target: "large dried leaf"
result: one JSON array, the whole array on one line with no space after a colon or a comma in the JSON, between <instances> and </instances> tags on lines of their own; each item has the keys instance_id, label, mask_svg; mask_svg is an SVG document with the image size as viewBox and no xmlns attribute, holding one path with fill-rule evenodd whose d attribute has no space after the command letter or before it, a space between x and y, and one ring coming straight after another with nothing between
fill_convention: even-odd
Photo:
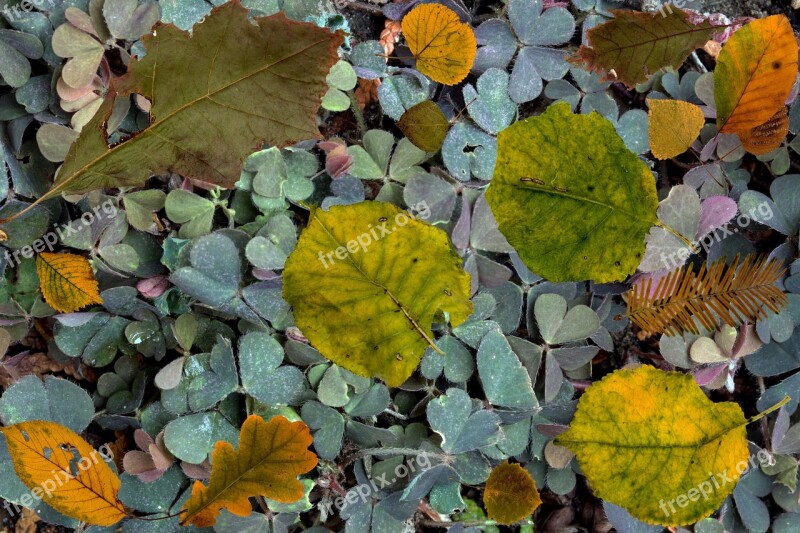
<instances>
[{"instance_id":1,"label":"large dried leaf","mask_svg":"<svg viewBox=\"0 0 800 533\"><path fill-rule=\"evenodd\" d=\"M71 430L54 422L44 421L28 421L0 429L6 440L16 474L27 487L40 494L43 500L61 513L92 525L111 526L127 516L123 505L118 499L120 480L103 459L102 455Z\"/></svg>"},{"instance_id":2,"label":"large dried leaf","mask_svg":"<svg viewBox=\"0 0 800 533\"><path fill-rule=\"evenodd\" d=\"M416 66L419 71L437 82L447 85L455 85L464 79L472 67L477 52L477 43L473 30L468 24L462 23L454 11L442 5L431 3L417 6L402 19L402 30L409 48L417 61Z\"/></svg>"},{"instance_id":3,"label":"large dried leaf","mask_svg":"<svg viewBox=\"0 0 800 533\"><path fill-rule=\"evenodd\" d=\"M242 425L238 451L225 441L217 441L212 456L212 469L208 487L199 481L194 482L191 498L185 503L181 515L181 523L202 527L214 526L222 507L239 516L248 516L252 510L249 497L261 496L284 503L292 503L304 496L303 484L297 480L297 476L308 472L317 466L317 456L307 449L313 441L308 428L303 422L290 422L282 416L277 416L266 422L259 415L250 415Z\"/></svg>"},{"instance_id":4,"label":"large dried leaf","mask_svg":"<svg viewBox=\"0 0 800 533\"><path fill-rule=\"evenodd\" d=\"M717 110L717 125L722 133L739 133L764 124L784 105L798 72L798 46L789 20L783 15L773 15L750 23L736 31L723 48L718 58L714 74L714 97Z\"/></svg>"},{"instance_id":5,"label":"large dried leaf","mask_svg":"<svg viewBox=\"0 0 800 533\"><path fill-rule=\"evenodd\" d=\"M142 38L148 54L132 62L129 71L116 88L123 97L137 92L152 101L150 125L128 141L108 148L105 125L112 108L111 98L107 99L93 120L85 126L58 173L54 186L44 197L51 197L64 192L82 192L98 188L140 185L152 174L171 172L230 188L239 178L243 159L265 143L284 146L300 140L317 138L316 115L322 96L327 89L325 77L337 58L336 50L343 40L342 32L333 33L309 23L290 21L282 14L248 20L248 11L237 2L229 2L216 9L189 34L171 25L156 24L154 33Z\"/></svg>"},{"instance_id":6,"label":"large dried leaf","mask_svg":"<svg viewBox=\"0 0 800 533\"><path fill-rule=\"evenodd\" d=\"M636 269L644 252L644 237L656 221L657 201L654 178L646 164L628 150L610 122L598 114L574 115L566 102L550 105L545 113L514 124L499 134L497 164L486 197L502 232L531 271L553 282L592 279L598 282L621 280Z\"/></svg>"},{"instance_id":7,"label":"large dried leaf","mask_svg":"<svg viewBox=\"0 0 800 533\"><path fill-rule=\"evenodd\" d=\"M612 10L615 18L589 30L587 35L589 46L581 46L572 62L581 63L589 70L603 74L610 80L621 81L630 86L645 82L648 76L667 66L679 68L691 52L706 43L714 31L714 27L707 21L694 24L687 13L674 7L661 13L649 13L626 10Z\"/></svg>"},{"instance_id":8,"label":"large dried leaf","mask_svg":"<svg viewBox=\"0 0 800 533\"><path fill-rule=\"evenodd\" d=\"M707 268L704 264L698 272L693 272L691 265L671 272L659 280L653 289L650 276L643 282L634 284L627 297L627 316L647 334L664 333L668 335L677 335L683 332L699 333L698 324L709 331L716 328L718 319L730 326L737 326L747 322L753 323L768 316L765 308L777 314L788 302L787 297L775 284L784 272L779 259L763 257L756 259L751 254L739 265L738 257L728 266L723 258Z\"/></svg>"},{"instance_id":9,"label":"large dried leaf","mask_svg":"<svg viewBox=\"0 0 800 533\"><path fill-rule=\"evenodd\" d=\"M577 411L568 431L556 439L556 443L567 447L574 453L595 494L602 499L623 507L635 517L649 523L674 526L692 523L712 514L733 490L742 470L739 465L747 466L748 452L744 414L738 405L730 402L714 403L709 400L691 375L657 370L647 365L631 370L619 370L589 387L578 403Z\"/></svg>"},{"instance_id":10,"label":"large dried leaf","mask_svg":"<svg viewBox=\"0 0 800 533\"><path fill-rule=\"evenodd\" d=\"M97 282L94 276L91 266L86 258L75 254L42 252L36 258L36 266L42 294L46 302L58 312L67 313L73 312L93 303L102 303Z\"/></svg>"},{"instance_id":11,"label":"large dried leaf","mask_svg":"<svg viewBox=\"0 0 800 533\"><path fill-rule=\"evenodd\" d=\"M469 276L461 269L461 259L450 245L446 233L419 220L412 219L409 214L388 203L365 202L356 205L334 206L328 211L313 209L308 226L301 235L297 246L285 264L283 291L284 297L292 306L297 325L315 348L332 361L359 375L370 377L377 376L393 387L402 384L416 368L427 347L439 350L433 343L432 322L442 320L442 313L447 312L454 328L468 318L472 311Z\"/></svg>"}]
</instances>

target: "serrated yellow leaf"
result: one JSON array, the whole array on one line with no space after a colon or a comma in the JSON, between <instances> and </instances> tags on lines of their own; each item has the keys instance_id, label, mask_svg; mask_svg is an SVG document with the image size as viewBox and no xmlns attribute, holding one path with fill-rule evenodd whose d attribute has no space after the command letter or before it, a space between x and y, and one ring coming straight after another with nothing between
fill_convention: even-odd
<instances>
[{"instance_id":1,"label":"serrated yellow leaf","mask_svg":"<svg viewBox=\"0 0 800 533\"><path fill-rule=\"evenodd\" d=\"M535 482L527 470L518 464L511 464L506 461L494 468L487 479L483 497L488 516L492 520L508 525L520 520L534 512L542 504Z\"/></svg>"},{"instance_id":2,"label":"serrated yellow leaf","mask_svg":"<svg viewBox=\"0 0 800 533\"><path fill-rule=\"evenodd\" d=\"M76 311L90 304L99 304L103 302L99 292L98 284L94 276L91 266L86 258L75 254L42 252L36 256L37 273L40 281L40 287L45 301L55 310L62 313L68 313Z\"/></svg>"},{"instance_id":3,"label":"serrated yellow leaf","mask_svg":"<svg viewBox=\"0 0 800 533\"><path fill-rule=\"evenodd\" d=\"M293 503L303 496L303 484L296 478L316 467L318 460L316 455L307 449L313 440L307 426L302 422L289 422L284 416L277 416L266 422L259 415L250 415L242 426L239 441L239 449L235 450L229 443L222 441L216 443L212 456L212 469L208 487L198 480L194 483L191 497L185 504L181 513L181 521L183 525L191 524L198 527L209 527L214 525L220 512L223 507L235 515L246 516L251 513L250 497L263 496L284 503Z\"/></svg>"},{"instance_id":4,"label":"serrated yellow leaf","mask_svg":"<svg viewBox=\"0 0 800 533\"><path fill-rule=\"evenodd\" d=\"M748 450L745 427L746 420L740 406L730 402L712 403L689 374L663 372L647 365L631 370L619 370L589 387L579 401L577 411L568 431L556 439L556 443L570 449L575 455L594 492L598 497L625 508L632 516L649 523L670 526L689 524L708 516L717 509L732 491L748 461Z\"/></svg>"},{"instance_id":5,"label":"serrated yellow leaf","mask_svg":"<svg viewBox=\"0 0 800 533\"><path fill-rule=\"evenodd\" d=\"M309 224L302 234L295 249L286 262L283 277L283 297L292 306L297 325L315 348L325 357L357 374L368 377L379 377L392 387L401 385L416 368L426 348L434 346L431 325L446 312L453 327L462 323L472 312L469 275L461 268L461 259L451 246L446 233L419 220L391 204L374 201L351 205L312 210Z\"/></svg>"},{"instance_id":6,"label":"serrated yellow leaf","mask_svg":"<svg viewBox=\"0 0 800 533\"><path fill-rule=\"evenodd\" d=\"M402 31L411 52L417 60L417 70L437 82L446 85L454 85L462 81L467 75L472 67L477 52L477 42L472 28L459 20L458 16L453 10L438 4L421 4L411 11L402 19Z\"/></svg>"},{"instance_id":7,"label":"serrated yellow leaf","mask_svg":"<svg viewBox=\"0 0 800 533\"><path fill-rule=\"evenodd\" d=\"M764 124L784 105L798 72L798 45L790 22L785 15L774 15L761 19L752 21L735 32L731 38L727 41L717 59L717 65L714 72L714 89L718 129L725 133L739 133Z\"/></svg>"},{"instance_id":8,"label":"serrated yellow leaf","mask_svg":"<svg viewBox=\"0 0 800 533\"><path fill-rule=\"evenodd\" d=\"M32 495L37 496L61 513L92 525L103 526L114 525L127 516L123 504L117 499L121 481L104 461L102 455L71 430L54 422L44 421L28 421L0 429L5 437L16 474L25 485L32 490Z\"/></svg>"},{"instance_id":9,"label":"serrated yellow leaf","mask_svg":"<svg viewBox=\"0 0 800 533\"><path fill-rule=\"evenodd\" d=\"M705 118L701 109L696 105L685 101L673 100L647 99L649 110L649 135L651 151L654 156L659 159L670 159L685 152L697 138L705 122Z\"/></svg>"}]
</instances>

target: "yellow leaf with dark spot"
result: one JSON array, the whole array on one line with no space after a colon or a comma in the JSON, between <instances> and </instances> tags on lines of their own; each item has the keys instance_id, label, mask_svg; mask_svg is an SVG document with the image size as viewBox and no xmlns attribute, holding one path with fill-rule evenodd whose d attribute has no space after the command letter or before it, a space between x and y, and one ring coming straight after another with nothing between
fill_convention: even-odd
<instances>
[{"instance_id":1,"label":"yellow leaf with dark spot","mask_svg":"<svg viewBox=\"0 0 800 533\"><path fill-rule=\"evenodd\" d=\"M397 124L405 136L417 147L427 152L437 152L442 145L450 126L450 122L446 118L437 104L427 99L404 112Z\"/></svg>"},{"instance_id":2,"label":"yellow leaf with dark spot","mask_svg":"<svg viewBox=\"0 0 800 533\"><path fill-rule=\"evenodd\" d=\"M181 513L181 525L191 524L198 527L209 527L214 525L222 508L238 516L248 516L252 511L249 497L263 496L284 503L293 503L303 496L304 489L297 476L308 472L317 466L317 455L307 449L313 440L307 426L302 422L289 422L284 416L277 416L266 422L259 415L250 415L242 426L239 441L239 449L235 450L229 443L222 441L216 443L212 456L212 469L208 487L199 481L195 481L190 499L185 503Z\"/></svg>"},{"instance_id":3,"label":"yellow leaf with dark spot","mask_svg":"<svg viewBox=\"0 0 800 533\"><path fill-rule=\"evenodd\" d=\"M756 155L762 155L770 152L781 145L785 139L787 135L789 127L788 108L783 105L768 121L761 125L746 131L738 133L740 139L745 150L750 153Z\"/></svg>"},{"instance_id":4,"label":"yellow leaf with dark spot","mask_svg":"<svg viewBox=\"0 0 800 533\"><path fill-rule=\"evenodd\" d=\"M105 462L103 456L73 431L54 422L44 421L28 421L0 429L5 437L15 472L23 483L45 502L61 513L89 524L107 527L115 524L127 516L124 507L118 498L121 481Z\"/></svg>"},{"instance_id":5,"label":"yellow leaf with dark spot","mask_svg":"<svg viewBox=\"0 0 800 533\"><path fill-rule=\"evenodd\" d=\"M506 461L494 468L486 482L484 494L484 502L489 518L503 524L508 525L520 520L533 513L542 504L535 482L527 470L518 464L511 464Z\"/></svg>"},{"instance_id":6,"label":"yellow leaf with dark spot","mask_svg":"<svg viewBox=\"0 0 800 533\"><path fill-rule=\"evenodd\" d=\"M467 75L472 67L476 55L477 43L472 28L459 20L458 16L453 10L438 4L422 4L415 8L404 17L402 23L402 31L411 52L417 60L416 69L434 81L447 85L454 85L462 81Z\"/></svg>"},{"instance_id":7,"label":"yellow leaf with dark spot","mask_svg":"<svg viewBox=\"0 0 800 533\"><path fill-rule=\"evenodd\" d=\"M732 491L747 463L749 457L745 428L746 420L740 406L730 402L715 403L709 400L690 374L660 371L648 365L630 370L618 370L588 388L578 403L577 411L568 431L557 438L555 443L567 447L576 455L583 472L598 497L625 508L631 515L645 522L667 526L690 524L708 516L718 508Z\"/></svg>"},{"instance_id":8,"label":"yellow leaf with dark spot","mask_svg":"<svg viewBox=\"0 0 800 533\"><path fill-rule=\"evenodd\" d=\"M55 310L62 313L68 313L76 311L90 304L99 304L103 302L99 292L98 284L94 276L91 266L86 258L75 254L41 252L36 259L36 265L42 294L46 302Z\"/></svg>"},{"instance_id":9,"label":"yellow leaf with dark spot","mask_svg":"<svg viewBox=\"0 0 800 533\"><path fill-rule=\"evenodd\" d=\"M285 265L283 276L283 297L292 307L297 325L315 348L324 356L354 373L368 377L379 377L392 387L401 385L417 367L427 347L437 350L433 341L432 322L444 322L444 313L448 313L450 324L454 327L465 321L472 312L469 275L461 268L462 260L451 246L446 233L415 218L392 204L372 201L346 206L333 206L327 211L312 209L309 223ZM425 219L423 210L418 217Z\"/></svg>"},{"instance_id":10,"label":"yellow leaf with dark spot","mask_svg":"<svg viewBox=\"0 0 800 533\"><path fill-rule=\"evenodd\" d=\"M649 108L649 135L651 151L657 159L670 159L685 152L697 138L705 122L705 118L701 109L696 105L685 101L671 100L649 99L647 103Z\"/></svg>"},{"instance_id":11,"label":"yellow leaf with dark spot","mask_svg":"<svg viewBox=\"0 0 800 533\"><path fill-rule=\"evenodd\" d=\"M764 124L784 105L798 72L798 45L790 22L785 15L774 15L748 23L735 32L722 48L714 73L714 89L717 112L717 124L720 131L726 133L739 133Z\"/></svg>"}]
</instances>

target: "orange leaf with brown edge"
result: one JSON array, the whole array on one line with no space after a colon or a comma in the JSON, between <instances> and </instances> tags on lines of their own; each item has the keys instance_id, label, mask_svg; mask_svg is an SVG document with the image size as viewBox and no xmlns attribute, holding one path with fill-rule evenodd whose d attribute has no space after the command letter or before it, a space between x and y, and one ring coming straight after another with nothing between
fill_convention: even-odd
<instances>
[{"instance_id":1,"label":"orange leaf with brown edge","mask_svg":"<svg viewBox=\"0 0 800 533\"><path fill-rule=\"evenodd\" d=\"M494 468L486 482L483 499L489 518L502 524L509 525L526 517L534 512L542 503L535 483L528 471L518 464L511 464L506 461Z\"/></svg>"},{"instance_id":2,"label":"orange leaf with brown edge","mask_svg":"<svg viewBox=\"0 0 800 533\"><path fill-rule=\"evenodd\" d=\"M761 125L738 134L743 146L747 152L756 155L762 155L768 153L781 145L787 135L789 126L788 108L784 105L768 121Z\"/></svg>"},{"instance_id":3,"label":"orange leaf with brown edge","mask_svg":"<svg viewBox=\"0 0 800 533\"><path fill-rule=\"evenodd\" d=\"M55 310L62 313L68 313L76 311L91 304L99 304L103 303L93 271L87 259L77 254L42 252L36 257L36 266L42 294L46 302Z\"/></svg>"},{"instance_id":4,"label":"orange leaf with brown edge","mask_svg":"<svg viewBox=\"0 0 800 533\"><path fill-rule=\"evenodd\" d=\"M768 121L785 103L798 72L798 46L790 21L783 15L773 15L747 24L735 32L722 48L714 73L714 90L718 129L724 133L738 133L758 127Z\"/></svg>"},{"instance_id":5,"label":"orange leaf with brown edge","mask_svg":"<svg viewBox=\"0 0 800 533\"><path fill-rule=\"evenodd\" d=\"M411 52L417 61L416 69L434 81L446 85L454 85L462 81L467 75L472 67L477 52L477 42L472 28L467 24L461 22L458 16L453 10L438 4L421 4L411 11L402 19L402 31Z\"/></svg>"},{"instance_id":6,"label":"orange leaf with brown edge","mask_svg":"<svg viewBox=\"0 0 800 533\"><path fill-rule=\"evenodd\" d=\"M685 101L673 100L647 99L649 110L649 138L651 151L654 157L664 160L672 158L685 152L697 138L705 122L705 118L701 109L694 104Z\"/></svg>"},{"instance_id":7,"label":"orange leaf with brown edge","mask_svg":"<svg viewBox=\"0 0 800 533\"><path fill-rule=\"evenodd\" d=\"M317 466L317 455L307 449L313 440L307 426L302 422L289 422L284 416L277 416L266 422L259 415L249 415L241 429L238 451L225 441L217 441L212 456L212 470L208 486L197 480L193 486L191 497L185 504L181 513L181 525L191 524L198 527L209 527L214 525L222 507L239 516L248 516L251 512L250 497L263 496L280 502L291 503L303 497L303 486L297 476L308 472Z\"/></svg>"},{"instance_id":8,"label":"orange leaf with brown edge","mask_svg":"<svg viewBox=\"0 0 800 533\"><path fill-rule=\"evenodd\" d=\"M23 483L45 502L61 513L86 523L105 527L114 525L128 515L118 498L121 481L105 462L101 453L92 448L85 440L71 430L54 422L46 421L28 421L0 429L5 437L15 472Z\"/></svg>"}]
</instances>

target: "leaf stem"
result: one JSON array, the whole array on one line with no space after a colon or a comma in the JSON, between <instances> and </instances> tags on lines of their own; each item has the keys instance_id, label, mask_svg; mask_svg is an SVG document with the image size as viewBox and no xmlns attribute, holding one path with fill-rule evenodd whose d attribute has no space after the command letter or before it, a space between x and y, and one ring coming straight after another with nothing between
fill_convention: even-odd
<instances>
[{"instance_id":1,"label":"leaf stem","mask_svg":"<svg viewBox=\"0 0 800 533\"><path fill-rule=\"evenodd\" d=\"M657 226L673 234L677 238L683 242L693 253L697 253L698 250L691 241L669 226L660 221L657 221L656 226Z\"/></svg>"},{"instance_id":2,"label":"leaf stem","mask_svg":"<svg viewBox=\"0 0 800 533\"><path fill-rule=\"evenodd\" d=\"M361 137L363 137L367 130L365 119L362 111L361 110L355 97L355 94L353 90L349 90L347 93L351 103L351 108L356 120L357 126Z\"/></svg>"},{"instance_id":3,"label":"leaf stem","mask_svg":"<svg viewBox=\"0 0 800 533\"><path fill-rule=\"evenodd\" d=\"M747 424L749 424L759 420L780 408L789 402L791 398L786 394L783 399L774 405L752 417L748 419Z\"/></svg>"}]
</instances>

